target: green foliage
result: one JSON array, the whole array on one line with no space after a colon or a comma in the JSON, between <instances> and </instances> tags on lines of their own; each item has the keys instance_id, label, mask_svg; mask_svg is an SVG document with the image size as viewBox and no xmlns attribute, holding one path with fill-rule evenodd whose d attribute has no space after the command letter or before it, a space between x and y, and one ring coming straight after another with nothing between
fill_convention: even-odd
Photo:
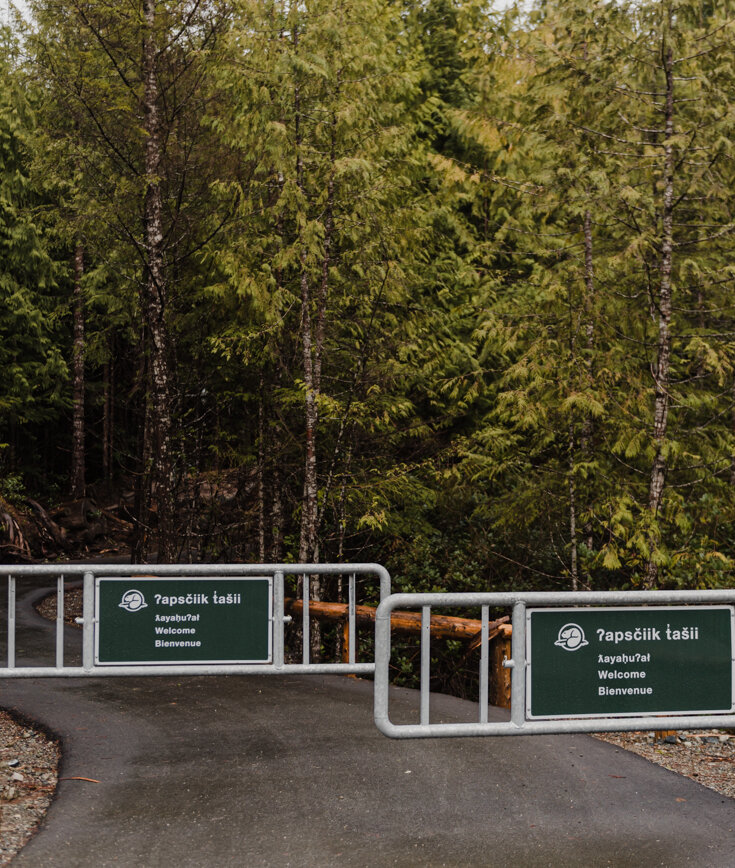
<instances>
[{"instance_id":1,"label":"green foliage","mask_svg":"<svg viewBox=\"0 0 735 868\"><path fill-rule=\"evenodd\" d=\"M12 504L16 504L20 505L26 496L25 486L22 477L18 474L9 473L4 475L0 481L0 497Z\"/></svg>"},{"instance_id":2,"label":"green foliage","mask_svg":"<svg viewBox=\"0 0 735 868\"><path fill-rule=\"evenodd\" d=\"M319 558L385 558L401 589L642 587L656 571L662 585L706 587L727 583L734 556L735 465L732 225L733 87L730 5L668 0L629 4L578 0L496 12L481 0L434 0L397 6L378 0L206 3L160 0L159 73L167 134L162 169L178 476L181 485L209 470L238 474L236 507L203 509L198 546L207 556L257 558L254 528L260 522L266 554L297 558L307 457L316 456ZM57 299L68 289L68 271L57 267L80 238L86 247L87 372L93 413L88 432L97 444L112 389L119 469L140 467L145 397L150 382L140 290L145 278L140 217L146 187L140 6L36 1L36 29L26 37L32 68L0 68L0 401L4 463L27 435L29 454L40 443L40 425L63 409L70 336ZM665 130L666 58L670 50L676 71L669 134ZM662 496L652 499L654 467L664 467ZM308 444L305 408L312 397L316 422ZM42 434L58 452L63 431Z\"/></svg>"},{"instance_id":3,"label":"green foliage","mask_svg":"<svg viewBox=\"0 0 735 868\"><path fill-rule=\"evenodd\" d=\"M30 174L30 142L34 134L34 121L31 108L24 97L19 72L0 60L0 364L3 374L0 384L0 416L6 436L8 421L23 424L52 418L62 402L66 368L57 342L59 326L55 294L55 268L39 228L38 211L41 202L39 190Z\"/></svg>"},{"instance_id":4,"label":"green foliage","mask_svg":"<svg viewBox=\"0 0 735 868\"><path fill-rule=\"evenodd\" d=\"M500 288L477 333L503 359L493 408L473 436L466 460L467 472L502 489L483 510L496 527L526 535L544 527L547 540L541 551L554 551L562 575L577 571L585 583L621 582L642 583L647 563L654 562L666 581L679 584L684 571L716 578L730 557L712 535L711 495L728 514L732 503L729 469L733 447L731 424L732 349L724 323L731 315L728 257L730 168L727 158L731 128L729 99L720 89L729 68L724 42L713 36L728 20L690 15L693 3L652 3L629 8L603 2L542 7L544 14L512 27L508 17L490 31L479 8L468 15L478 36L469 41L467 74L477 90L476 106L457 116L460 132L483 158L472 160L475 172L502 174L506 189L496 185L494 215L503 221L491 244ZM654 427L655 370L660 358L663 183L665 145L675 150L673 288L670 356L666 356L667 424L663 437ZM663 66L645 58L663 57L669 48L675 53L678 75L673 106L676 136L663 139ZM666 463L666 493L661 509L652 515L649 503L651 468L656 455ZM684 553L698 551L693 562Z\"/></svg>"}]
</instances>

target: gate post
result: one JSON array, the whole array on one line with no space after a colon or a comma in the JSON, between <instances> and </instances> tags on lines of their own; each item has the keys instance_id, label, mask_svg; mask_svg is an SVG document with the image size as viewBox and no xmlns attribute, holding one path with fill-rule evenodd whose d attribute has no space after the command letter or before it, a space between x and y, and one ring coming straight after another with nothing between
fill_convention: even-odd
<instances>
[{"instance_id":1,"label":"gate post","mask_svg":"<svg viewBox=\"0 0 735 868\"><path fill-rule=\"evenodd\" d=\"M525 676L526 664L525 629L526 603L518 600L513 606L512 619L512 654L511 703L511 722L519 727L523 726L525 719L525 699L526 689Z\"/></svg>"},{"instance_id":2,"label":"gate post","mask_svg":"<svg viewBox=\"0 0 735 868\"><path fill-rule=\"evenodd\" d=\"M275 571L274 576L273 599L273 665L275 669L282 669L284 664L284 575L283 571Z\"/></svg>"},{"instance_id":3,"label":"gate post","mask_svg":"<svg viewBox=\"0 0 735 868\"><path fill-rule=\"evenodd\" d=\"M7 652L7 667L11 669L15 668L16 662L16 583L14 575L8 575L8 617L7 621L8 627Z\"/></svg>"},{"instance_id":4,"label":"gate post","mask_svg":"<svg viewBox=\"0 0 735 868\"><path fill-rule=\"evenodd\" d=\"M94 606L95 599L94 584L94 576L92 572L85 572L83 582L83 646L82 665L84 670L88 671L92 669L94 665L94 621L95 617Z\"/></svg>"}]
</instances>

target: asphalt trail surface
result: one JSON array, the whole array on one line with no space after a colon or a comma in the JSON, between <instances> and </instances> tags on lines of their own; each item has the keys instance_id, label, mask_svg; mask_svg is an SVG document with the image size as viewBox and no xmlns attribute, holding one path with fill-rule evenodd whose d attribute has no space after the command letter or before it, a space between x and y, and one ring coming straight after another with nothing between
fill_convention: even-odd
<instances>
[{"instance_id":1,"label":"asphalt trail surface","mask_svg":"<svg viewBox=\"0 0 735 868\"><path fill-rule=\"evenodd\" d=\"M513 866L698 866L730 868L735 864L735 802L626 752L587 736L566 736L392 741L379 734L372 722L372 683L338 676L225 676L217 677L70 679L6 679L1 687L0 706L34 717L62 738L62 778L88 777L100 781L63 780L42 828L12 863L13 868L131 866L253 866ZM32 593L18 602L18 663L37 659L40 646L53 647L53 628L31 610ZM432 720L476 719L476 705L449 697L432 696ZM390 698L394 719L418 719L418 697L414 691L396 689ZM68 653L73 659L80 637L69 628Z\"/></svg>"}]
</instances>

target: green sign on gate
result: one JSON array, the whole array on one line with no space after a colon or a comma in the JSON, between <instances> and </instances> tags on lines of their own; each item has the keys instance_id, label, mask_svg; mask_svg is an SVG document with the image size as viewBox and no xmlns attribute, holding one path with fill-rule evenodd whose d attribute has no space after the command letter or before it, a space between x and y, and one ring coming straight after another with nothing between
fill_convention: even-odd
<instances>
[{"instance_id":1,"label":"green sign on gate","mask_svg":"<svg viewBox=\"0 0 735 868\"><path fill-rule=\"evenodd\" d=\"M734 711L734 608L729 606L660 607L545 609L528 609L527 614L527 718L549 718L656 714L725 713Z\"/></svg>"},{"instance_id":2,"label":"green sign on gate","mask_svg":"<svg viewBox=\"0 0 735 868\"><path fill-rule=\"evenodd\" d=\"M188 664L270 663L272 659L272 580L268 578L97 578L96 585L95 663L101 665L150 664Z\"/></svg>"}]
</instances>

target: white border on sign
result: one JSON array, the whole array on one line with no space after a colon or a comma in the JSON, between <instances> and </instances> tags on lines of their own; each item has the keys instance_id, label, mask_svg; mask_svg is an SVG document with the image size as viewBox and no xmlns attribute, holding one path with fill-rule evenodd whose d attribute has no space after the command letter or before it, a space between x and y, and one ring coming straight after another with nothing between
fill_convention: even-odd
<instances>
[{"instance_id":1,"label":"white border on sign","mask_svg":"<svg viewBox=\"0 0 735 868\"><path fill-rule=\"evenodd\" d=\"M693 605L689 606L613 606L543 607L526 608L526 633L525 637L526 651L526 707L525 712L527 720L604 719L662 715L662 729L666 729L664 715L671 715L693 717L732 714L735 710L735 606L722 605L716 606ZM625 611L629 612L676 611L680 610L690 611L695 610L704 611L729 610L731 622L731 698L732 704L729 710L701 711L694 712L675 710L622 712L605 714L595 713L583 714L531 715L531 615L536 612L575 613L597 611Z\"/></svg>"},{"instance_id":2,"label":"white border on sign","mask_svg":"<svg viewBox=\"0 0 735 868\"><path fill-rule=\"evenodd\" d=\"M273 660L273 623L274 619L273 576L223 577L196 576L164 577L140 574L128 577L96 577L95 583L94 646L94 665L99 667L110 666L187 666L247 664L271 664ZM266 659L196 660L118 661L107 661L103 662L99 660L100 620L99 606L100 596L99 589L102 582L124 583L131 587L136 583L142 588L148 581L165 582L175 582L204 581L209 583L264 581L268 581L268 655Z\"/></svg>"}]
</instances>

